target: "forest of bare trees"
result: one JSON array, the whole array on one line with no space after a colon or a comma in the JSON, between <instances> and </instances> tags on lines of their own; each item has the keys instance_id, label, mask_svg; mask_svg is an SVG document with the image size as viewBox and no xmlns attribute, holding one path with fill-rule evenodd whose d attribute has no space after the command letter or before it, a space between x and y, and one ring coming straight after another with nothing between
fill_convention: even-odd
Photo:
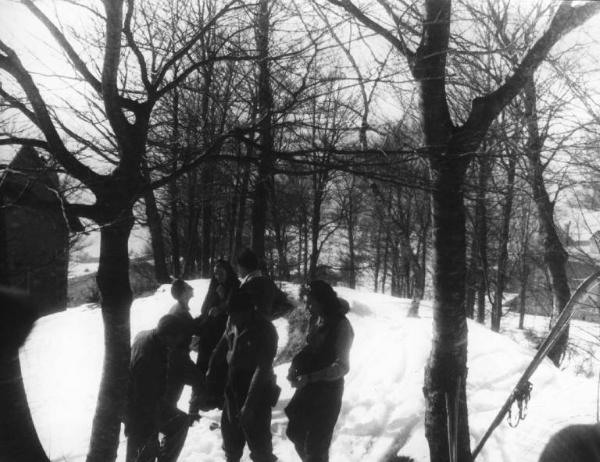
<instances>
[{"instance_id":1,"label":"forest of bare trees","mask_svg":"<svg viewBox=\"0 0 600 462\"><path fill-rule=\"evenodd\" d=\"M322 0L317 1L231 0L137 2L133 0L39 2L23 0L18 5L44 33L39 37L60 51L64 63L52 72L37 69L25 46L0 32L0 147L36 146L68 186L69 210L101 233L98 280L105 331L105 360L87 462L115 461L126 385L130 345L129 237L134 226L147 227L157 282L168 282L171 277L209 277L214 259L230 258L247 245L263 258L275 279L299 281L320 277L348 287L363 287L412 299L411 316L418 316L421 298L433 299L434 337L423 386L427 405L426 432L432 462L449 461L448 431L456 432L458 461L471 460L466 390L467 316L500 330L506 294L518 294L518 309L534 297L556 314L569 299L568 232L557 223L554 209L558 196L575 181L594 183L594 177L571 176L564 164L586 164L594 175L600 168L594 148L600 114L593 98L595 88L586 77L587 41L573 32L600 11L599 2L539 2L447 0L400 1ZM458 396L458 428L448 429L447 396ZM60 20L62 11L76 10L85 28ZM566 347L566 334L550 356L557 365ZM52 90L69 85L69 98Z\"/></svg>"}]
</instances>

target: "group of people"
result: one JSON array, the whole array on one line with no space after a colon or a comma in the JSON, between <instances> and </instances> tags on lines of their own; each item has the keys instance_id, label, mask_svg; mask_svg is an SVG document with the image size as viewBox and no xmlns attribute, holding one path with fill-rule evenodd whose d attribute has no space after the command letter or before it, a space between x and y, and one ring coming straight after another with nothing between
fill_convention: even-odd
<instances>
[{"instance_id":1,"label":"group of people","mask_svg":"<svg viewBox=\"0 0 600 462\"><path fill-rule=\"evenodd\" d=\"M251 459L256 462L271 462L277 460L273 452L271 429L271 415L281 393L272 367L278 347L278 336L272 321L292 309L293 305L260 267L260 261L250 249L244 249L237 257L238 276L228 261L220 260L214 265L214 273L199 316L195 318L190 314L189 301L194 296L193 288L180 278L174 281L170 290L177 303L159 321L155 329L138 333L132 345L127 409L124 417L127 439L127 462L175 462L184 445L190 425L201 417L199 412L217 408L222 409L220 426L226 462L236 462L241 459L244 447L248 446ZM293 358L287 378L296 390L285 411L289 419L287 433L302 461L319 462L327 460L334 427L340 412L345 376L349 370L349 354L354 334L346 315L349 307L326 281L316 280L308 283L306 294L310 318L306 344ZM192 396L187 414L176 407L185 384L192 386ZM196 363L190 359L190 348L197 351Z\"/></svg>"}]
</instances>

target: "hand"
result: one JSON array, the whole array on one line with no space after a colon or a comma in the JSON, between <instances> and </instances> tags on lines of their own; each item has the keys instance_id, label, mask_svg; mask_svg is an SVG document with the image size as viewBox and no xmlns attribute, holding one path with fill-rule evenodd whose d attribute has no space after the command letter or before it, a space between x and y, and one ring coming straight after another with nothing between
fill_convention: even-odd
<instances>
[{"instance_id":1,"label":"hand","mask_svg":"<svg viewBox=\"0 0 600 462\"><path fill-rule=\"evenodd\" d=\"M303 388L305 386L309 383L309 378L307 374L303 375L301 375L296 377L291 383L292 387L299 389Z\"/></svg>"}]
</instances>

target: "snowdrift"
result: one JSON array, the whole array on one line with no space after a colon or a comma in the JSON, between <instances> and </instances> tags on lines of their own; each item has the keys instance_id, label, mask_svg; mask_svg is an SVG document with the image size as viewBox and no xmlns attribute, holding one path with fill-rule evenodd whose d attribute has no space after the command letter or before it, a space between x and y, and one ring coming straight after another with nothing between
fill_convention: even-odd
<instances>
[{"instance_id":1,"label":"snowdrift","mask_svg":"<svg viewBox=\"0 0 600 462\"><path fill-rule=\"evenodd\" d=\"M331 461L336 462L361 461L380 461L393 454L409 456L418 461L429 461L423 425L424 401L421 391L425 364L430 346L432 320L430 306L424 302L420 318L406 318L409 301L386 296L339 288L337 292L351 303L349 318L356 334L351 355L351 371L347 378L343 406L331 450ZM99 310L85 305L39 320L21 353L24 380L34 420L42 442L52 461L83 462L91 431L91 424L101 372L103 349L103 329ZM596 380L556 370L549 362L544 362L532 378L533 388L527 419L514 429L504 423L497 429L477 460L484 462L517 462L536 461L550 434L569 423L590 423L596 420ZM467 384L473 447L477 443L534 353L527 341L517 342L506 336L493 333L483 326L469 322L469 372ZM219 420L219 412L211 412L191 429L180 462L210 462L223 460L220 431L210 429L212 423ZM286 420L283 410L293 393L285 378L288 366L284 364L276 368L282 390L281 399L274 410L272 427L276 455L283 461L298 461L292 445L285 437ZM132 338L138 331L154 327L159 317L167 312L172 303L167 287L161 287L153 296L137 299L132 308ZM198 314L208 285L207 280L192 281L196 295L191 304L193 314ZM281 348L287 340L287 324L285 320L277 320ZM125 439L122 434L118 460L124 460ZM186 410L188 395L184 393L180 406Z\"/></svg>"}]
</instances>

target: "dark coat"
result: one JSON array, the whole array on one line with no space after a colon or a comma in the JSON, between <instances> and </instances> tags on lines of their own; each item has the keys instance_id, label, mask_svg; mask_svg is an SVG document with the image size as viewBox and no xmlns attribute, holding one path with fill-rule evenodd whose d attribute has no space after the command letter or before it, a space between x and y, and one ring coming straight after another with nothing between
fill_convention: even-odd
<instances>
[{"instance_id":1,"label":"dark coat","mask_svg":"<svg viewBox=\"0 0 600 462\"><path fill-rule=\"evenodd\" d=\"M172 408L176 408L184 387L184 385L193 385L197 379L197 374L196 367L189 355L192 336L195 332L195 322L188 309L177 302L168 313L178 317L184 321L186 326L185 338L181 344L168 353L168 360L167 383L164 401L166 406Z\"/></svg>"},{"instance_id":2,"label":"dark coat","mask_svg":"<svg viewBox=\"0 0 600 462\"><path fill-rule=\"evenodd\" d=\"M248 276L241 284L240 289L248 293L257 312L267 319L275 319L292 310L294 306L289 300L286 294L281 290L277 286L269 277L263 275L259 272Z\"/></svg>"},{"instance_id":3,"label":"dark coat","mask_svg":"<svg viewBox=\"0 0 600 462\"><path fill-rule=\"evenodd\" d=\"M126 426L149 434L158 430L162 403L166 389L168 357L166 346L161 343L155 330L140 331L136 336L131 349L129 373L128 402L126 416Z\"/></svg>"}]
</instances>

